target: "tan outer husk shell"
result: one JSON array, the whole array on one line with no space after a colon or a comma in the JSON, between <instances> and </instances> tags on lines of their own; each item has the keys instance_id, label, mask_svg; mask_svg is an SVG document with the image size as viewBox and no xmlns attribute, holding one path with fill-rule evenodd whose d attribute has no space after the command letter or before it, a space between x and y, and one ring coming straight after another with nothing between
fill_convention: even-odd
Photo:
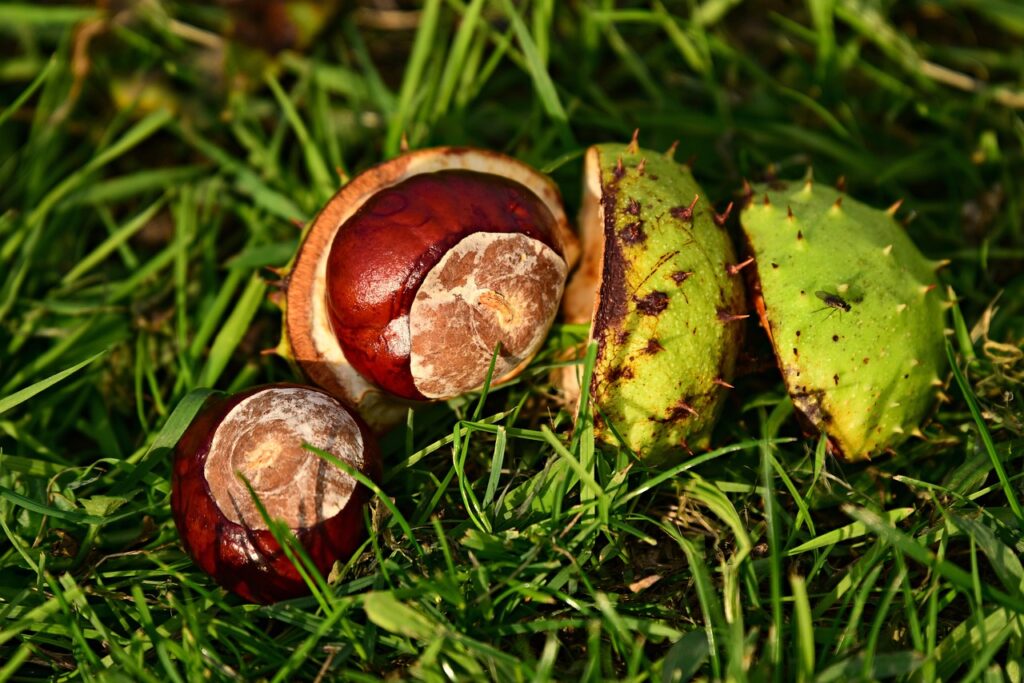
<instances>
[{"instance_id":1,"label":"tan outer husk shell","mask_svg":"<svg viewBox=\"0 0 1024 683\"><path fill-rule=\"evenodd\" d=\"M286 280L286 294L284 300L284 334L278 352L295 361L309 378L332 394L352 405L375 431L384 431L400 423L411 403L386 395L368 382L349 364L331 328L326 307L326 269L328 256L337 231L368 199L381 189L395 185L415 175L446 170L467 170L501 176L522 184L538 196L550 210L555 220L556 236L570 270L579 257L579 246L563 209L559 189L549 178L522 162L497 152L473 148L439 147L411 152L368 169L342 188L317 215L305 236Z\"/></svg>"}]
</instances>

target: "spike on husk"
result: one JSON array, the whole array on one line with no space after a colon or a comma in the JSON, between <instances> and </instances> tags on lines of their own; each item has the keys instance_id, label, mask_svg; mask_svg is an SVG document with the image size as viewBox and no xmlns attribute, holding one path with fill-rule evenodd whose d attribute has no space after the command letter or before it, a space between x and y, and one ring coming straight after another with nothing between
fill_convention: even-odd
<instances>
[{"instance_id":1,"label":"spike on husk","mask_svg":"<svg viewBox=\"0 0 1024 683\"><path fill-rule=\"evenodd\" d=\"M282 311L285 305L285 299L286 297L284 288L276 288L269 291L267 295L267 298L270 303Z\"/></svg>"},{"instance_id":2,"label":"spike on husk","mask_svg":"<svg viewBox=\"0 0 1024 683\"><path fill-rule=\"evenodd\" d=\"M630 155L634 155L638 154L639 148L639 143L638 139L639 135L639 128L634 129L630 143L627 145L626 152Z\"/></svg>"},{"instance_id":3,"label":"spike on husk","mask_svg":"<svg viewBox=\"0 0 1024 683\"><path fill-rule=\"evenodd\" d=\"M734 202L730 201L723 212L720 214L716 212L713 215L713 222L719 227L724 227L724 226L732 212L734 207Z\"/></svg>"},{"instance_id":4,"label":"spike on husk","mask_svg":"<svg viewBox=\"0 0 1024 683\"><path fill-rule=\"evenodd\" d=\"M752 203L754 196L754 191L749 181L745 178L742 179L742 192L743 206L745 207Z\"/></svg>"},{"instance_id":5,"label":"spike on husk","mask_svg":"<svg viewBox=\"0 0 1024 683\"><path fill-rule=\"evenodd\" d=\"M754 262L754 257L752 256L739 263L735 264L727 264L726 269L730 276L737 276L743 269Z\"/></svg>"},{"instance_id":6,"label":"spike on husk","mask_svg":"<svg viewBox=\"0 0 1024 683\"><path fill-rule=\"evenodd\" d=\"M804 176L803 183L802 192L805 194L809 194L813 191L814 185L814 181L813 168L809 166Z\"/></svg>"},{"instance_id":7,"label":"spike on husk","mask_svg":"<svg viewBox=\"0 0 1024 683\"><path fill-rule=\"evenodd\" d=\"M724 324L728 324L747 319L750 317L750 314L737 314L724 310L717 310L716 316L719 321Z\"/></svg>"}]
</instances>

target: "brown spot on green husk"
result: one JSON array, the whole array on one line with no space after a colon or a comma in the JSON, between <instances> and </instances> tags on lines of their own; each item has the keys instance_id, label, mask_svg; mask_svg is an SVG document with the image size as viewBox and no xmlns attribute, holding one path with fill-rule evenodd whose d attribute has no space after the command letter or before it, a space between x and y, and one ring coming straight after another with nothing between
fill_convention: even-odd
<instances>
[{"instance_id":1,"label":"brown spot on green husk","mask_svg":"<svg viewBox=\"0 0 1024 683\"><path fill-rule=\"evenodd\" d=\"M677 285L681 284L687 280L693 273L690 271L676 271L671 274L671 278Z\"/></svg>"},{"instance_id":2,"label":"brown spot on green husk","mask_svg":"<svg viewBox=\"0 0 1024 683\"><path fill-rule=\"evenodd\" d=\"M654 338L649 339L645 348L644 352L650 355L652 355L664 350L664 348L660 342Z\"/></svg>"},{"instance_id":3,"label":"brown spot on green husk","mask_svg":"<svg viewBox=\"0 0 1024 683\"><path fill-rule=\"evenodd\" d=\"M651 316L657 316L667 308L669 304L669 297L665 292L655 291L639 298L634 297L637 309L640 313Z\"/></svg>"},{"instance_id":4,"label":"brown spot on green husk","mask_svg":"<svg viewBox=\"0 0 1024 683\"><path fill-rule=\"evenodd\" d=\"M632 367L627 365L617 365L608 372L607 377L607 382L614 382L620 379L632 379L634 376L634 372Z\"/></svg>"},{"instance_id":5,"label":"brown spot on green husk","mask_svg":"<svg viewBox=\"0 0 1024 683\"><path fill-rule=\"evenodd\" d=\"M679 399L669 410L665 419L666 422L674 422L691 416L695 417L699 416L696 410L684 399Z\"/></svg>"},{"instance_id":6,"label":"brown spot on green husk","mask_svg":"<svg viewBox=\"0 0 1024 683\"><path fill-rule=\"evenodd\" d=\"M625 227L618 233L623 242L629 245L641 243L646 240L646 234L643 229L643 220L636 220Z\"/></svg>"}]
</instances>

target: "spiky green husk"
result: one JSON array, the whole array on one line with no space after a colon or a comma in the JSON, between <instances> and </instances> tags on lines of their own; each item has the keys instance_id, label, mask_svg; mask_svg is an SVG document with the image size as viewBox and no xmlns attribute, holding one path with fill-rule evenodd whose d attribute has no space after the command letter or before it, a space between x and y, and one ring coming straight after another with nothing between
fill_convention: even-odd
<instances>
[{"instance_id":1,"label":"spiky green husk","mask_svg":"<svg viewBox=\"0 0 1024 683\"><path fill-rule=\"evenodd\" d=\"M832 188L817 186L810 181L785 187L759 186L742 213L741 222L755 256L763 299L759 312L771 337L786 384L797 408L819 429L827 433L833 446L847 459L861 459L895 446L917 430L933 404L945 365L943 305L935 276L938 264L925 259L890 212L871 208Z\"/></svg>"},{"instance_id":2,"label":"spiky green husk","mask_svg":"<svg viewBox=\"0 0 1024 683\"><path fill-rule=\"evenodd\" d=\"M595 434L599 441L614 446L623 443L650 464L682 459L692 449L706 445L733 374L742 334L741 315L745 312L742 278L727 268L735 262L733 247L725 231L714 222L714 211L687 167L662 154L625 145L609 144L592 147L587 156L590 201L601 202L589 220L604 234L599 304L595 310L591 334L598 348L590 394L596 411Z\"/></svg>"}]
</instances>

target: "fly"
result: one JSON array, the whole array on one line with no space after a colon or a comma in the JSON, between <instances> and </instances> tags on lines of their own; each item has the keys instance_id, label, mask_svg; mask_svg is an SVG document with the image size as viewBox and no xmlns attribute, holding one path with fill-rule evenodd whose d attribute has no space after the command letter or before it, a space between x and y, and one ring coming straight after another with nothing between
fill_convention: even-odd
<instances>
[{"instance_id":1,"label":"fly","mask_svg":"<svg viewBox=\"0 0 1024 683\"><path fill-rule=\"evenodd\" d=\"M842 297L838 295L819 290L816 292L816 296L824 302L826 306L838 310L845 312L850 312L852 308L851 304Z\"/></svg>"}]
</instances>

